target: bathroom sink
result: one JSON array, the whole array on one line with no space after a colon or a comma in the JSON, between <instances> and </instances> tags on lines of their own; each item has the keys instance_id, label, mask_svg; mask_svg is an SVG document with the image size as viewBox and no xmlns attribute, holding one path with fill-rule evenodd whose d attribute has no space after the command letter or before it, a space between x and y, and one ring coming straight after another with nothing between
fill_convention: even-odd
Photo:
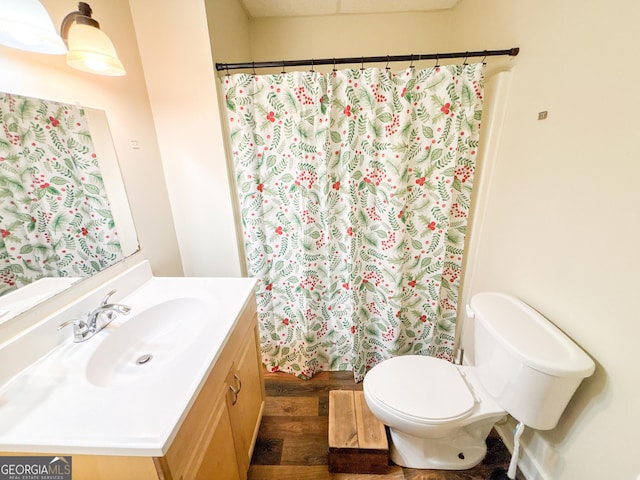
<instances>
[{"instance_id":1,"label":"bathroom sink","mask_svg":"<svg viewBox=\"0 0 640 480\"><path fill-rule=\"evenodd\" d=\"M255 315L255 278L154 277L147 261L132 264L127 270L77 298L0 345L0 452L25 452L48 455L53 452L116 458L114 466L122 467L117 458L164 457L213 371L225 374L231 369L230 358L236 356L237 342L228 340L246 332ZM75 331L71 328L59 329L60 325L78 318L79 313L97 311L108 291L117 290L113 301L131 308L128 314L119 313L111 322L85 341L75 342ZM121 308L105 312L126 311ZM106 314L99 326L107 322ZM123 477L137 478L134 473Z\"/></svg>"},{"instance_id":2,"label":"bathroom sink","mask_svg":"<svg viewBox=\"0 0 640 480\"><path fill-rule=\"evenodd\" d=\"M133 382L142 382L146 378L169 373L180 369L182 364L181 360L196 353L196 348L190 348L208 332L215 323L210 321L210 309L204 301L196 298L183 297L169 300L154 305L137 313L133 310L131 315L124 317L122 324L106 329L107 336L93 353L87 364L86 373L87 379L93 384L100 387L111 387L124 385Z\"/></svg>"}]
</instances>

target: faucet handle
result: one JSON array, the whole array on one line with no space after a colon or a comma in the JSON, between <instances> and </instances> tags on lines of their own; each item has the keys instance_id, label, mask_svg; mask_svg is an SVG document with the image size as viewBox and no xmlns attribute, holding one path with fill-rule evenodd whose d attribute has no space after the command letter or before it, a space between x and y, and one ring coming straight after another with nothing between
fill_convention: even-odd
<instances>
[{"instance_id":1,"label":"faucet handle","mask_svg":"<svg viewBox=\"0 0 640 480\"><path fill-rule=\"evenodd\" d=\"M61 330L69 325L73 325L74 342L80 342L86 340L87 336L91 331L90 326L86 322L87 314L75 317L62 323L58 326L57 330Z\"/></svg>"},{"instance_id":2,"label":"faucet handle","mask_svg":"<svg viewBox=\"0 0 640 480\"><path fill-rule=\"evenodd\" d=\"M61 330L66 327L70 325L74 325L74 329L82 329L87 327L86 319L89 314L85 313L84 314L77 316L66 321L60 324L57 328L57 330Z\"/></svg>"},{"instance_id":3,"label":"faucet handle","mask_svg":"<svg viewBox=\"0 0 640 480\"><path fill-rule=\"evenodd\" d=\"M78 320L76 319L70 319L58 325L57 330L61 330L66 327L73 324Z\"/></svg>"},{"instance_id":4,"label":"faucet handle","mask_svg":"<svg viewBox=\"0 0 640 480\"><path fill-rule=\"evenodd\" d=\"M107 304L109 300L110 297L118 291L115 289L113 289L105 295L101 302L101 306L103 306Z\"/></svg>"}]
</instances>

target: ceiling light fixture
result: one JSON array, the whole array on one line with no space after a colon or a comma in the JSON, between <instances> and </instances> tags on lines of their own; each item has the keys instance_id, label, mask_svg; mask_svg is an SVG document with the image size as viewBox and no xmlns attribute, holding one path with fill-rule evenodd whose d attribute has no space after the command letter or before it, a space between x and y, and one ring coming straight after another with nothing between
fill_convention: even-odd
<instances>
[{"instance_id":1,"label":"ceiling light fixture","mask_svg":"<svg viewBox=\"0 0 640 480\"><path fill-rule=\"evenodd\" d=\"M67 50L62 40L55 30L52 20L43 5L37 0L0 0L0 44L15 48L39 53L52 54L65 54Z\"/></svg>"},{"instance_id":2,"label":"ceiling light fixture","mask_svg":"<svg viewBox=\"0 0 640 480\"><path fill-rule=\"evenodd\" d=\"M124 76L126 72L109 37L101 30L98 22L91 17L92 10L88 3L79 2L77 11L71 12L63 19L61 27L61 34L68 46L67 59L67 64L76 69L90 73L111 76Z\"/></svg>"}]
</instances>

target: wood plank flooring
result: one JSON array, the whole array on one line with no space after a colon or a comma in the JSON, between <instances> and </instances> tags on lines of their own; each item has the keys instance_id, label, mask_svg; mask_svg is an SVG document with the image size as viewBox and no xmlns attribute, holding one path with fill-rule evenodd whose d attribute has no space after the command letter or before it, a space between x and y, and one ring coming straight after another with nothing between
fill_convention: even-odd
<instances>
[{"instance_id":1,"label":"wood plank flooring","mask_svg":"<svg viewBox=\"0 0 640 480\"><path fill-rule=\"evenodd\" d=\"M351 372L324 372L314 376L311 380L301 380L291 375L282 373L265 373L266 404L247 480L489 480L496 468L508 469L510 454L497 434L493 432L487 440L488 452L482 463L472 469L461 471L443 471L411 469L390 465L388 472L382 475L329 474L327 464L328 440L328 407L330 390L362 390L362 384L355 383ZM494 475L494 478L508 478Z\"/></svg>"}]
</instances>

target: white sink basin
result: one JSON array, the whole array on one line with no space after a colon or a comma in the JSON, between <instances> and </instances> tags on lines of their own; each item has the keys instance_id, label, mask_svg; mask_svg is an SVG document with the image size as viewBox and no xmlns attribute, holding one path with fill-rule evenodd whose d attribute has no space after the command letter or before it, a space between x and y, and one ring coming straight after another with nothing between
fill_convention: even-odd
<instances>
[{"instance_id":1,"label":"white sink basin","mask_svg":"<svg viewBox=\"0 0 640 480\"><path fill-rule=\"evenodd\" d=\"M134 308L131 314L123 319L123 323L113 328L107 327L107 336L95 350L87 364L86 373L87 379L93 384L100 387L112 387L142 381L147 377L162 373L165 368L179 368L179 358L189 351L189 347L203 335L212 325L211 313L206 303L199 299L186 297L168 300L136 313Z\"/></svg>"}]
</instances>

